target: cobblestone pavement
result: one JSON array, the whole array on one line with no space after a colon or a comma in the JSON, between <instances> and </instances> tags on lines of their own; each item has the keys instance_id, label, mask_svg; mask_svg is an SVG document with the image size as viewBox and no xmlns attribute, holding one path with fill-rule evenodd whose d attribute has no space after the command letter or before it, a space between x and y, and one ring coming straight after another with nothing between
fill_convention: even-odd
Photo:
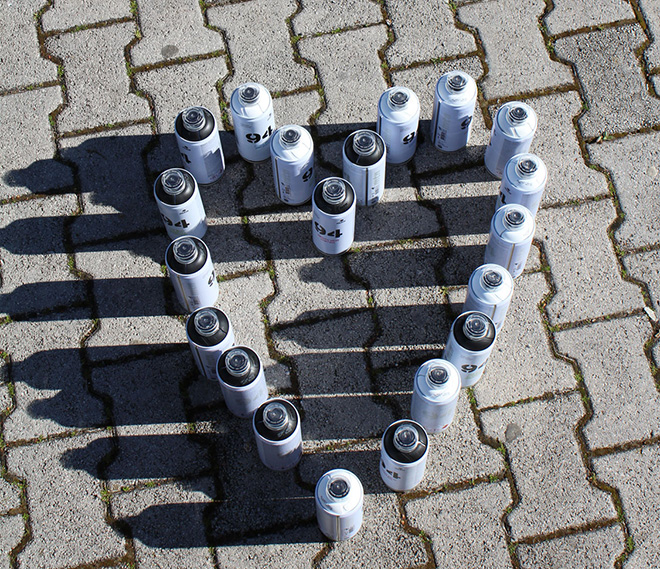
<instances>
[{"instance_id":1,"label":"cobblestone pavement","mask_svg":"<svg viewBox=\"0 0 660 569\"><path fill-rule=\"evenodd\" d=\"M313 567L636 568L660 566L660 325L660 0L4 0L0 1L0 71L0 569ZM393 420L408 416L414 370L428 358L440 356L453 318L460 311L468 276L481 262L499 183L482 166L493 114L503 102L521 99L540 116L533 148L548 165L550 175L526 272L516 280L512 308L480 384L461 393L455 422L445 434L433 435L426 477L415 491L396 495L378 477L379 436ZM207 238L220 284L219 306L230 315L239 342L253 347L264 360L270 393L291 399L303 415L304 459L292 472L272 473L258 459L249 422L228 413L217 385L199 376L186 343L183 314L163 269L167 238L152 198L152 183L161 170L180 164L173 133L174 115L190 104L204 104L219 117L228 170L218 183L201 189L210 223ZM421 100L420 147L409 165L388 168L384 203L358 212L355 246L342 258L322 258L311 245L310 206L285 207L275 198L270 163L250 165L237 155L228 103L232 89L246 81L259 81L272 92L277 124L308 124L315 141L317 178L341 174L341 140L358 127L375 127L377 98L391 84L411 87ZM460 68L478 79L479 103L469 147L455 154L441 154L428 143L433 91L439 75ZM316 527L312 490L320 474L338 466L354 471L365 485L364 526L352 540L330 544Z\"/></svg>"}]
</instances>

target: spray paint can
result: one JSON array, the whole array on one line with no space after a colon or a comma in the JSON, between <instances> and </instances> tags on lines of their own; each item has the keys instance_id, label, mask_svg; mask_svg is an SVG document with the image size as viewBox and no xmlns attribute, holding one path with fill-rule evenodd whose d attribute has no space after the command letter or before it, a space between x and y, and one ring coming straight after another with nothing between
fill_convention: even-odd
<instances>
[{"instance_id":1,"label":"spray paint can","mask_svg":"<svg viewBox=\"0 0 660 569\"><path fill-rule=\"evenodd\" d=\"M381 445L380 474L385 484L393 490L403 492L411 490L421 482L424 474L428 453L428 437L423 425L411 420L400 420L391 424L382 436Z\"/></svg>"},{"instance_id":2,"label":"spray paint can","mask_svg":"<svg viewBox=\"0 0 660 569\"><path fill-rule=\"evenodd\" d=\"M442 75L436 84L434 105L431 126L431 142L438 149L445 152L452 152L464 148L469 140L477 96L477 88L475 80L469 75L461 71L452 71Z\"/></svg>"},{"instance_id":3,"label":"spray paint can","mask_svg":"<svg viewBox=\"0 0 660 569\"><path fill-rule=\"evenodd\" d=\"M204 107L196 106L187 108L180 112L175 119L175 136L185 169L189 171L200 184L209 184L218 180L224 172L225 168L224 158L216 120L212 113Z\"/></svg>"},{"instance_id":4,"label":"spray paint can","mask_svg":"<svg viewBox=\"0 0 660 569\"><path fill-rule=\"evenodd\" d=\"M486 149L484 159L486 168L497 178L502 178L504 168L509 159L515 155L528 152L537 127L538 120L535 111L525 103L513 101L505 104L498 110L494 120L489 143Z\"/></svg>"},{"instance_id":5,"label":"spray paint can","mask_svg":"<svg viewBox=\"0 0 660 569\"><path fill-rule=\"evenodd\" d=\"M467 296L463 306L462 312L477 311L484 313L491 318L498 333L503 324L511 301L513 290L513 280L508 270L497 264L483 264L472 272L468 283Z\"/></svg>"},{"instance_id":6,"label":"spray paint can","mask_svg":"<svg viewBox=\"0 0 660 569\"><path fill-rule=\"evenodd\" d=\"M276 193L280 200L290 205L299 205L310 201L315 184L314 167L314 147L312 138L307 130L295 125L287 125L277 130L270 140L270 149Z\"/></svg>"},{"instance_id":7,"label":"spray paint can","mask_svg":"<svg viewBox=\"0 0 660 569\"><path fill-rule=\"evenodd\" d=\"M171 239L186 235L191 235L202 239L207 229L206 215L197 183L192 174L183 169L174 168L165 171L159 175L154 184L154 194L159 211L167 232Z\"/></svg>"},{"instance_id":8,"label":"spray paint can","mask_svg":"<svg viewBox=\"0 0 660 569\"><path fill-rule=\"evenodd\" d=\"M490 233L484 257L484 263L494 263L507 269L514 279L523 272L532 243L535 230L535 222L534 217L528 209L523 206L515 204L504 205L496 211L491 221Z\"/></svg>"},{"instance_id":9,"label":"spray paint can","mask_svg":"<svg viewBox=\"0 0 660 569\"><path fill-rule=\"evenodd\" d=\"M405 87L392 87L384 92L381 96L378 103L377 132L383 139L386 146L386 161L390 164L403 164L412 159L417 147L417 134L420 112L420 105L417 95L411 90Z\"/></svg>"},{"instance_id":10,"label":"spray paint can","mask_svg":"<svg viewBox=\"0 0 660 569\"><path fill-rule=\"evenodd\" d=\"M166 251L166 264L179 303L189 312L205 306L212 306L217 299L219 292L219 287L215 277L215 273L209 250L205 243L196 237L186 236L178 238L171 242Z\"/></svg>"},{"instance_id":11,"label":"spray paint can","mask_svg":"<svg viewBox=\"0 0 660 569\"><path fill-rule=\"evenodd\" d=\"M230 412L241 418L250 418L257 408L268 399L268 392L262 363L258 355L250 347L236 346L223 352L217 361L217 375L226 405Z\"/></svg>"},{"instance_id":12,"label":"spray paint can","mask_svg":"<svg viewBox=\"0 0 660 569\"><path fill-rule=\"evenodd\" d=\"M483 373L485 366L494 344L497 332L491 319L483 313L474 311L464 313L455 319L452 325L449 337L442 357L453 364L459 372L461 379L461 384L463 388L472 386L478 381Z\"/></svg>"},{"instance_id":13,"label":"spray paint can","mask_svg":"<svg viewBox=\"0 0 660 569\"><path fill-rule=\"evenodd\" d=\"M271 399L261 404L253 414L253 429L260 459L266 467L276 471L288 470L296 466L302 457L302 443L300 419L297 409L289 402L283 399Z\"/></svg>"},{"instance_id":14,"label":"spray paint can","mask_svg":"<svg viewBox=\"0 0 660 569\"><path fill-rule=\"evenodd\" d=\"M275 129L275 125L272 101L269 91L263 86L256 83L245 83L236 88L231 95L230 103L237 146L240 156L248 162L261 162L267 160L270 156L270 137Z\"/></svg>"},{"instance_id":15,"label":"spray paint can","mask_svg":"<svg viewBox=\"0 0 660 569\"><path fill-rule=\"evenodd\" d=\"M325 536L334 541L342 541L353 537L359 530L362 524L364 491L361 483L356 475L346 469L334 469L327 472L318 480L315 490L315 497L317 520L320 529Z\"/></svg>"},{"instance_id":16,"label":"spray paint can","mask_svg":"<svg viewBox=\"0 0 660 569\"><path fill-rule=\"evenodd\" d=\"M437 433L446 430L453 420L461 386L461 379L458 371L453 364L445 360L436 358L429 360L420 366L415 374L413 393L411 405L411 417L425 428L428 433Z\"/></svg>"},{"instance_id":17,"label":"spray paint can","mask_svg":"<svg viewBox=\"0 0 660 569\"><path fill-rule=\"evenodd\" d=\"M353 243L355 230L356 205L355 192L350 182L341 178L331 177L320 181L316 186L313 193L312 210L312 237L315 247L321 252L327 255L338 255L348 250Z\"/></svg>"},{"instance_id":18,"label":"spray paint can","mask_svg":"<svg viewBox=\"0 0 660 569\"><path fill-rule=\"evenodd\" d=\"M386 147L382 137L378 134L369 130L358 130L347 137L343 146L343 177L350 182L354 189L358 205L373 205L379 202L384 192L385 182L386 156Z\"/></svg>"},{"instance_id":19,"label":"spray paint can","mask_svg":"<svg viewBox=\"0 0 660 569\"><path fill-rule=\"evenodd\" d=\"M194 311L188 318L186 322L186 335L196 364L199 370L207 379L216 380L216 371L218 359L223 352L233 346L235 341L234 331L228 316L218 308L208 306Z\"/></svg>"},{"instance_id":20,"label":"spray paint can","mask_svg":"<svg viewBox=\"0 0 660 569\"><path fill-rule=\"evenodd\" d=\"M509 159L504 169L500 191L496 206L496 210L504 205L517 204L525 207L535 216L539 208L547 180L547 168L543 161L536 155L528 153L516 155Z\"/></svg>"}]
</instances>

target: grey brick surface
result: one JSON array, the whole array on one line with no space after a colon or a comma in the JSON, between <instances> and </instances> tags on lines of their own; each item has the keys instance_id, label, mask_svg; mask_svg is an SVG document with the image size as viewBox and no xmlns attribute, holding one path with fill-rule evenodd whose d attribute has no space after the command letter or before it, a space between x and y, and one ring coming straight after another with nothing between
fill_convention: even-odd
<instances>
[{"instance_id":1,"label":"grey brick surface","mask_svg":"<svg viewBox=\"0 0 660 569\"><path fill-rule=\"evenodd\" d=\"M4 479L0 478L0 515L6 515L11 510L20 507L20 492L18 486L12 484Z\"/></svg>"},{"instance_id":2,"label":"grey brick surface","mask_svg":"<svg viewBox=\"0 0 660 569\"><path fill-rule=\"evenodd\" d=\"M414 62L446 57L476 51L476 45L472 34L455 27L452 9L446 1L434 0L429 2L417 1L395 0L387 4L387 11L392 22L391 26L396 38L393 44L385 52L387 60L391 66L403 66ZM420 29L425 32L420 34Z\"/></svg>"},{"instance_id":3,"label":"grey brick surface","mask_svg":"<svg viewBox=\"0 0 660 569\"><path fill-rule=\"evenodd\" d=\"M622 224L615 232L616 238L623 247L637 248L660 243L660 236L658 232L658 211L660 207L660 133L645 134L628 136L617 140L588 145L588 151L594 162L610 170L615 187L625 218Z\"/></svg>"},{"instance_id":4,"label":"grey brick surface","mask_svg":"<svg viewBox=\"0 0 660 569\"><path fill-rule=\"evenodd\" d=\"M571 566L586 569L601 569L607 567L615 567L615 562L624 549L624 536L620 526L612 526L582 534L570 535L531 545L521 544L517 546L516 550L522 569L529 569L543 567L549 569L563 569L566 565L567 559L571 559Z\"/></svg>"},{"instance_id":5,"label":"grey brick surface","mask_svg":"<svg viewBox=\"0 0 660 569\"><path fill-rule=\"evenodd\" d=\"M537 216L536 238L542 242L547 256L557 293L548 303L547 309L550 323L556 324L587 319L643 307L643 301L638 288L634 284L626 282L621 278L613 249L607 234L607 228L617 215L612 202L608 199L579 205L540 211ZM596 303L592 301L595 293L600 300Z\"/></svg>"},{"instance_id":6,"label":"grey brick surface","mask_svg":"<svg viewBox=\"0 0 660 569\"><path fill-rule=\"evenodd\" d=\"M41 57L40 48L34 16L43 5L42 0L27 0L19 2L8 2L4 4L0 13L0 25L3 29L12 30L0 47L0 91L27 85L31 85L57 80L57 69L53 63Z\"/></svg>"},{"instance_id":7,"label":"grey brick surface","mask_svg":"<svg viewBox=\"0 0 660 569\"><path fill-rule=\"evenodd\" d=\"M369 0L342 0L329 2L325 0L301 0L302 10L292 18L293 29L296 34L305 35L332 31L345 28L373 23L383 22L383 15L377 4Z\"/></svg>"},{"instance_id":8,"label":"grey brick surface","mask_svg":"<svg viewBox=\"0 0 660 569\"><path fill-rule=\"evenodd\" d=\"M124 48L134 36L134 23L125 23L50 37L46 41L47 51L61 60L64 68L64 80L67 92L67 104L55 121L61 133L122 122L149 118L150 112L147 101L129 92L129 79L126 73L126 62L124 56Z\"/></svg>"},{"instance_id":9,"label":"grey brick surface","mask_svg":"<svg viewBox=\"0 0 660 569\"><path fill-rule=\"evenodd\" d=\"M559 39L554 43L557 56L574 64L582 87L582 92L589 109L578 121L582 134L589 139L606 133L617 133L633 131L660 123L660 101L650 96L635 52L647 38L638 24L622 26Z\"/></svg>"},{"instance_id":10,"label":"grey brick surface","mask_svg":"<svg viewBox=\"0 0 660 569\"><path fill-rule=\"evenodd\" d=\"M627 19L635 19L635 15L630 5L624 0L605 0L599 3L597 11L588 0L554 0L554 7L544 19L549 33L553 35L583 28L591 27Z\"/></svg>"},{"instance_id":11,"label":"grey brick surface","mask_svg":"<svg viewBox=\"0 0 660 569\"><path fill-rule=\"evenodd\" d=\"M655 513L660 506L658 493L649 489L658 488L660 471L660 449L657 445L605 456L594 460L594 468L598 477L618 490L626 517L626 521L636 548L626 562L627 567L656 567L660 562L660 551L657 546L658 540L658 530Z\"/></svg>"},{"instance_id":12,"label":"grey brick surface","mask_svg":"<svg viewBox=\"0 0 660 569\"><path fill-rule=\"evenodd\" d=\"M10 569L9 554L13 548L17 546L23 536L25 525L21 516L12 516L8 517L0 517L0 569Z\"/></svg>"},{"instance_id":13,"label":"grey brick surface","mask_svg":"<svg viewBox=\"0 0 660 569\"><path fill-rule=\"evenodd\" d=\"M137 66L210 53L224 49L224 44L220 35L216 32L205 27L200 4L195 0L159 0L155 2L151 0L136 0L142 37L139 42L131 48L130 55L132 63Z\"/></svg>"},{"instance_id":14,"label":"grey brick surface","mask_svg":"<svg viewBox=\"0 0 660 569\"><path fill-rule=\"evenodd\" d=\"M591 448L619 445L629 441L652 437L657 433L660 422L660 397L643 350L644 344L653 333L645 315L596 323L582 329L576 329L560 332L555 335L559 351L576 359L584 375L584 380L590 396L594 414L584 428L587 441Z\"/></svg>"},{"instance_id":15,"label":"grey brick surface","mask_svg":"<svg viewBox=\"0 0 660 569\"><path fill-rule=\"evenodd\" d=\"M80 25L90 25L111 20L131 17L130 2L97 2L93 0L59 0L50 6L42 16L42 24L45 31L68 29Z\"/></svg>"},{"instance_id":16,"label":"grey brick surface","mask_svg":"<svg viewBox=\"0 0 660 569\"><path fill-rule=\"evenodd\" d=\"M572 84L573 78L569 68L550 59L542 34L538 27L538 19L547 7L543 0L534 0L521 4L513 0L504 0L499 2L484 2L460 7L458 11L458 20L477 29L483 45L489 72L481 84L484 95L488 100Z\"/></svg>"},{"instance_id":17,"label":"grey brick surface","mask_svg":"<svg viewBox=\"0 0 660 569\"><path fill-rule=\"evenodd\" d=\"M81 436L10 449L6 456L9 470L26 479L31 539L18 556L19 565L27 567L39 567L45 569L91 564L109 558L122 556L125 552L125 541L105 522L105 507L101 498L101 484L96 475L88 473L77 460L79 452L95 441L104 441L101 434L89 434ZM94 453L85 456L85 460L96 465L112 449L109 444L93 445Z\"/></svg>"},{"instance_id":18,"label":"grey brick surface","mask_svg":"<svg viewBox=\"0 0 660 569\"><path fill-rule=\"evenodd\" d=\"M84 285L69 270L63 235L65 225L77 206L75 197L71 194L53 197L11 203L0 206L0 244L0 259L2 263L2 279L0 283L0 314L7 315L32 313L70 304L84 299Z\"/></svg>"},{"instance_id":19,"label":"grey brick surface","mask_svg":"<svg viewBox=\"0 0 660 569\"><path fill-rule=\"evenodd\" d=\"M294 90L314 83L314 73L313 69L295 61L288 27L286 21L297 9L297 3L293 0L288 0L274 3L270 0L251 0L253 1L208 8L207 13L209 24L224 31L233 67L233 75L223 83L224 98L229 101L232 91L241 84L250 81L261 83L272 92ZM267 42L264 49L263 41Z\"/></svg>"},{"instance_id":20,"label":"grey brick surface","mask_svg":"<svg viewBox=\"0 0 660 569\"><path fill-rule=\"evenodd\" d=\"M54 160L55 146L52 140L48 114L53 111L63 102L61 90L58 86L4 96L0 100L3 118L0 124L0 171L3 173L0 180L0 199L18 196L36 194L73 185L73 177L69 167Z\"/></svg>"},{"instance_id":21,"label":"grey brick surface","mask_svg":"<svg viewBox=\"0 0 660 569\"><path fill-rule=\"evenodd\" d=\"M630 276L647 284L653 309L660 320L660 251L656 250L655 251L641 252L624 257L623 262Z\"/></svg>"},{"instance_id":22,"label":"grey brick surface","mask_svg":"<svg viewBox=\"0 0 660 569\"><path fill-rule=\"evenodd\" d=\"M616 511L608 494L595 488L589 484L574 432L575 425L585 412L579 393L485 412L481 415L485 434L505 444L521 500L508 517L513 540L532 535L549 533L568 527L616 517Z\"/></svg>"},{"instance_id":23,"label":"grey brick surface","mask_svg":"<svg viewBox=\"0 0 660 569\"><path fill-rule=\"evenodd\" d=\"M321 107L322 102L318 91L309 91L276 98L273 100L274 114L277 127L289 124L293 124L306 125L310 123L311 116L317 112Z\"/></svg>"},{"instance_id":24,"label":"grey brick surface","mask_svg":"<svg viewBox=\"0 0 660 569\"><path fill-rule=\"evenodd\" d=\"M377 53L387 41L386 26L380 25L336 34L301 39L298 44L301 55L315 64L325 95L326 108L315 123L323 126L318 129L320 134L342 131L350 132L366 123L370 125L375 123L377 112L377 101L381 94L387 87L380 67L381 61Z\"/></svg>"},{"instance_id":25,"label":"grey brick surface","mask_svg":"<svg viewBox=\"0 0 660 569\"><path fill-rule=\"evenodd\" d=\"M641 10L651 34L652 38L650 45L646 48L644 56L647 63L650 69L657 70L660 66L660 2L657 0L638 0L638 5Z\"/></svg>"},{"instance_id":26,"label":"grey brick surface","mask_svg":"<svg viewBox=\"0 0 660 569\"><path fill-rule=\"evenodd\" d=\"M437 566L498 569L510 567L510 560L505 539L505 532L500 520L503 511L511 502L508 483L505 481L488 484L481 484L472 488L456 492L442 492L423 499L412 500L404 505L411 525L424 532L430 541Z\"/></svg>"}]
</instances>

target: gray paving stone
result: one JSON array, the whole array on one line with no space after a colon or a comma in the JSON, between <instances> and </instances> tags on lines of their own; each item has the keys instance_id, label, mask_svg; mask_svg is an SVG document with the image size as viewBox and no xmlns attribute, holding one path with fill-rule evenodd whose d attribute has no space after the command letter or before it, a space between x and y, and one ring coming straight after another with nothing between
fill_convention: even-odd
<instances>
[{"instance_id":1,"label":"gray paving stone","mask_svg":"<svg viewBox=\"0 0 660 569\"><path fill-rule=\"evenodd\" d=\"M622 224L615 232L616 238L623 247L637 248L660 243L658 232L658 210L660 206L660 133L647 133L649 134L632 135L612 141L588 145L588 151L594 162L608 169L612 174L613 181L625 218Z\"/></svg>"},{"instance_id":2,"label":"gray paving stone","mask_svg":"<svg viewBox=\"0 0 660 569\"><path fill-rule=\"evenodd\" d=\"M396 38L393 44L384 52L391 66L403 66L415 62L451 56L477 51L473 35L454 26L454 14L448 3L440 0L433 0L429 2L417 1L395 0L387 3L387 10L392 22L391 26Z\"/></svg>"},{"instance_id":3,"label":"gray paving stone","mask_svg":"<svg viewBox=\"0 0 660 569\"><path fill-rule=\"evenodd\" d=\"M522 569L529 569L543 567L549 569L564 569L569 558L572 567L587 569L601 569L607 567L615 567L616 560L623 551L625 538L619 525L596 530L583 534L570 535L531 545L519 544L516 550Z\"/></svg>"},{"instance_id":4,"label":"gray paving stone","mask_svg":"<svg viewBox=\"0 0 660 569\"><path fill-rule=\"evenodd\" d=\"M101 496L101 485L96 472L90 474L72 457L95 441L103 441L103 434L89 434L45 443L13 448L7 454L8 469L27 480L27 495L31 529L31 539L18 556L19 565L26 567L55 568L66 566L90 565L104 559L122 556L125 552L125 542L105 521L105 508ZM86 461L96 464L111 450L111 444L100 444L92 447L95 453L85 456Z\"/></svg>"},{"instance_id":5,"label":"gray paving stone","mask_svg":"<svg viewBox=\"0 0 660 569\"><path fill-rule=\"evenodd\" d=\"M213 567L213 563L206 539L203 518L204 510L214 495L214 487L211 479L198 479L191 482L179 482L112 495L111 501L113 516L130 527L134 543L137 566L143 568L167 567L173 569L188 569L195 566L204 569Z\"/></svg>"},{"instance_id":6,"label":"gray paving stone","mask_svg":"<svg viewBox=\"0 0 660 569\"><path fill-rule=\"evenodd\" d=\"M24 522L21 516L12 516L10 517L0 517L0 569L10 569L9 554L14 547L16 547L23 537L25 526Z\"/></svg>"},{"instance_id":7,"label":"gray paving stone","mask_svg":"<svg viewBox=\"0 0 660 569\"><path fill-rule=\"evenodd\" d=\"M657 0L638 0L638 4L646 21L646 23L651 33L652 41L646 50L644 55L650 70L657 70L660 66L660 41L657 40L660 38L660 2Z\"/></svg>"},{"instance_id":8,"label":"gray paving stone","mask_svg":"<svg viewBox=\"0 0 660 569\"><path fill-rule=\"evenodd\" d=\"M498 2L484 2L460 7L458 11L458 20L477 29L482 42L489 70L488 74L481 83L484 96L489 100L572 84L574 79L568 67L550 59L542 34L538 27L538 19L546 8L545 0L532 0L522 5L514 0L506 0Z\"/></svg>"},{"instance_id":9,"label":"gray paving stone","mask_svg":"<svg viewBox=\"0 0 660 569\"><path fill-rule=\"evenodd\" d=\"M301 4L303 9L293 17L292 23L295 34L307 35L332 31L345 28L373 23L383 22L383 15L377 4L369 0L342 0L329 2L325 0L303 0Z\"/></svg>"},{"instance_id":10,"label":"gray paving stone","mask_svg":"<svg viewBox=\"0 0 660 569\"><path fill-rule=\"evenodd\" d=\"M209 24L220 29L224 32L233 67L233 74L222 86L226 101L229 101L232 91L242 83L252 81L260 83L272 92L287 91L314 84L314 69L295 61L289 31L286 20L296 12L298 6L295 0L288 0L274 3L270 0L251 0L253 1L208 8L207 13Z\"/></svg>"},{"instance_id":11,"label":"gray paving stone","mask_svg":"<svg viewBox=\"0 0 660 569\"><path fill-rule=\"evenodd\" d=\"M457 492L443 492L407 502L405 508L410 524L416 528L423 531L430 541L437 566L498 569L511 566L505 538L505 532L500 520L503 511L512 502L508 482L502 482L483 484Z\"/></svg>"},{"instance_id":12,"label":"gray paving stone","mask_svg":"<svg viewBox=\"0 0 660 569\"><path fill-rule=\"evenodd\" d=\"M381 94L387 87L381 69L381 61L377 53L387 41L387 30L384 24L336 34L301 39L298 44L301 55L316 65L325 96L326 108L316 121L321 135L342 131L352 131L366 123L370 126L374 125L377 113L377 103Z\"/></svg>"},{"instance_id":13,"label":"gray paving stone","mask_svg":"<svg viewBox=\"0 0 660 569\"><path fill-rule=\"evenodd\" d=\"M559 39L554 43L557 56L574 64L581 84L584 98L589 107L587 112L577 121L582 133L588 139L607 133L618 133L632 131L658 124L660 120L660 102L648 94L647 86L635 52L647 38L640 26L635 24L619 27L611 28Z\"/></svg>"},{"instance_id":14,"label":"gray paving stone","mask_svg":"<svg viewBox=\"0 0 660 569\"><path fill-rule=\"evenodd\" d=\"M613 249L607 234L607 228L615 218L616 212L611 201L607 199L578 205L538 211L536 237L543 244L557 292L548 303L547 309L550 323L555 324L583 320L643 307L643 299L636 285L626 282L621 278ZM593 301L594 295L598 295L598 302Z\"/></svg>"},{"instance_id":15,"label":"gray paving stone","mask_svg":"<svg viewBox=\"0 0 660 569\"><path fill-rule=\"evenodd\" d=\"M12 404L12 400L10 395L8 386L1 382L0 383L0 414L4 412L8 413L8 409L9 410Z\"/></svg>"},{"instance_id":16,"label":"gray paving stone","mask_svg":"<svg viewBox=\"0 0 660 569\"><path fill-rule=\"evenodd\" d=\"M0 314L13 315L37 312L82 301L85 297L84 285L69 270L64 241L64 227L77 207L75 195L64 195L10 203L0 206L2 213L0 217L0 252L2 276L0 283Z\"/></svg>"},{"instance_id":17,"label":"gray paving stone","mask_svg":"<svg viewBox=\"0 0 660 569\"><path fill-rule=\"evenodd\" d=\"M51 138L51 128L49 122L48 113L54 111L62 102L62 93L60 87L52 87L3 96L0 102L3 118L0 124L0 170L3 174L0 180L0 199L40 193L73 185L73 177L70 168L60 162L54 160L55 146Z\"/></svg>"},{"instance_id":18,"label":"gray paving stone","mask_svg":"<svg viewBox=\"0 0 660 569\"><path fill-rule=\"evenodd\" d=\"M140 41L131 48L130 55L132 62L136 67L152 63L210 53L224 49L224 44L219 33L205 27L200 4L195 0L160 0L156 1L136 0L139 16L139 23L142 34Z\"/></svg>"},{"instance_id":19,"label":"gray paving stone","mask_svg":"<svg viewBox=\"0 0 660 569\"><path fill-rule=\"evenodd\" d=\"M658 494L656 490L660 481L660 448L656 445L597 458L594 462L594 468L598 478L615 487L619 492L627 524L634 542L635 549L625 564L626 567L652 568L660 564L660 551L657 546L659 536L655 513L660 506Z\"/></svg>"},{"instance_id":20,"label":"gray paving stone","mask_svg":"<svg viewBox=\"0 0 660 569\"><path fill-rule=\"evenodd\" d=\"M653 333L644 315L596 323L583 328L578 328L557 333L555 337L559 350L577 361L584 375L584 380L590 396L594 414L583 430L590 448L607 447L622 444L629 441L648 438L657 434L660 421L660 397L643 350L644 344Z\"/></svg>"},{"instance_id":21,"label":"gray paving stone","mask_svg":"<svg viewBox=\"0 0 660 569\"><path fill-rule=\"evenodd\" d=\"M529 536L554 532L564 528L616 517L616 511L608 494L597 489L589 484L574 432L575 424L586 413L578 393L485 412L481 415L484 433L505 444L521 501L508 516L513 540ZM510 433L515 431L521 433L515 437Z\"/></svg>"},{"instance_id":22,"label":"gray paving stone","mask_svg":"<svg viewBox=\"0 0 660 569\"><path fill-rule=\"evenodd\" d=\"M89 25L114 19L128 18L132 16L129 2L108 2L100 3L93 0L58 0L54 5L50 6L42 16L42 24L45 31L68 29L80 25Z\"/></svg>"},{"instance_id":23,"label":"gray paving stone","mask_svg":"<svg viewBox=\"0 0 660 569\"><path fill-rule=\"evenodd\" d=\"M586 0L554 0L554 7L544 19L550 34L554 35L582 28L591 27L627 19L635 19L635 14L629 4L624 0L605 0L599 4L598 10L594 10L592 4Z\"/></svg>"},{"instance_id":24,"label":"gray paving stone","mask_svg":"<svg viewBox=\"0 0 660 569\"><path fill-rule=\"evenodd\" d=\"M310 123L311 116L317 112L321 107L322 101L318 91L310 91L274 98L273 102L275 121L277 126L292 124L306 125Z\"/></svg>"},{"instance_id":25,"label":"gray paving stone","mask_svg":"<svg viewBox=\"0 0 660 569\"><path fill-rule=\"evenodd\" d=\"M20 491L18 487L2 478L0 478L0 516L6 515L11 510L20 507Z\"/></svg>"},{"instance_id":26,"label":"gray paving stone","mask_svg":"<svg viewBox=\"0 0 660 569\"><path fill-rule=\"evenodd\" d=\"M660 75L654 75L650 77L650 80L652 85L655 90L656 95L660 94Z\"/></svg>"},{"instance_id":27,"label":"gray paving stone","mask_svg":"<svg viewBox=\"0 0 660 569\"><path fill-rule=\"evenodd\" d=\"M647 284L653 309L656 313L656 317L660 319L660 251L656 250L655 251L641 252L624 257L623 262L626 269L631 277L638 279Z\"/></svg>"},{"instance_id":28,"label":"gray paving stone","mask_svg":"<svg viewBox=\"0 0 660 569\"><path fill-rule=\"evenodd\" d=\"M134 23L127 23L92 29L51 37L46 40L46 48L48 52L62 60L67 96L67 104L55 119L59 132L67 132L122 122L149 118L150 114L149 106L147 101L129 92L129 79L126 73L126 62L124 56L124 47L134 38Z\"/></svg>"},{"instance_id":29,"label":"gray paving stone","mask_svg":"<svg viewBox=\"0 0 660 569\"><path fill-rule=\"evenodd\" d=\"M0 14L0 27L12 30L0 48L0 60L3 64L0 68L0 91L26 85L36 84L57 79L57 70L54 63L41 57L34 15L43 5L42 0L27 0L19 2L6 2Z\"/></svg>"},{"instance_id":30,"label":"gray paving stone","mask_svg":"<svg viewBox=\"0 0 660 569\"><path fill-rule=\"evenodd\" d=\"M358 439L378 434L393 421L392 412L382 404L375 401L372 396L372 385L365 363L364 345L375 331L371 315L366 311L357 314L283 329L273 333L275 348L281 353L291 358L296 372L302 410L304 414L303 439Z\"/></svg>"},{"instance_id":31,"label":"gray paving stone","mask_svg":"<svg viewBox=\"0 0 660 569\"><path fill-rule=\"evenodd\" d=\"M86 387L86 382L82 374L79 350L81 337L92 327L87 310L59 314L56 318L47 317L42 320L13 322L0 327L0 344L12 359L11 379L14 383L16 396L16 408L3 424L5 441L10 442L64 433L75 429L99 426L107 422L101 401L90 395Z\"/></svg>"}]
</instances>

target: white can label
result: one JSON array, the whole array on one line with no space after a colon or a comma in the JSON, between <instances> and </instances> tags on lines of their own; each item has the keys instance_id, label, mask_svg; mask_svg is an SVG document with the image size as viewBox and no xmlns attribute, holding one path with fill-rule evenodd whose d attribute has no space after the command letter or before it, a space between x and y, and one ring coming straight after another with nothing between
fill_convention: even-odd
<instances>
[{"instance_id":1,"label":"white can label","mask_svg":"<svg viewBox=\"0 0 660 569\"><path fill-rule=\"evenodd\" d=\"M204 140L197 142L193 142L183 139L176 133L176 137L183 163L184 168L189 171L200 184L209 184L214 182L220 178L224 172L225 166L224 158L221 146L219 133L215 128L211 135Z\"/></svg>"}]
</instances>

